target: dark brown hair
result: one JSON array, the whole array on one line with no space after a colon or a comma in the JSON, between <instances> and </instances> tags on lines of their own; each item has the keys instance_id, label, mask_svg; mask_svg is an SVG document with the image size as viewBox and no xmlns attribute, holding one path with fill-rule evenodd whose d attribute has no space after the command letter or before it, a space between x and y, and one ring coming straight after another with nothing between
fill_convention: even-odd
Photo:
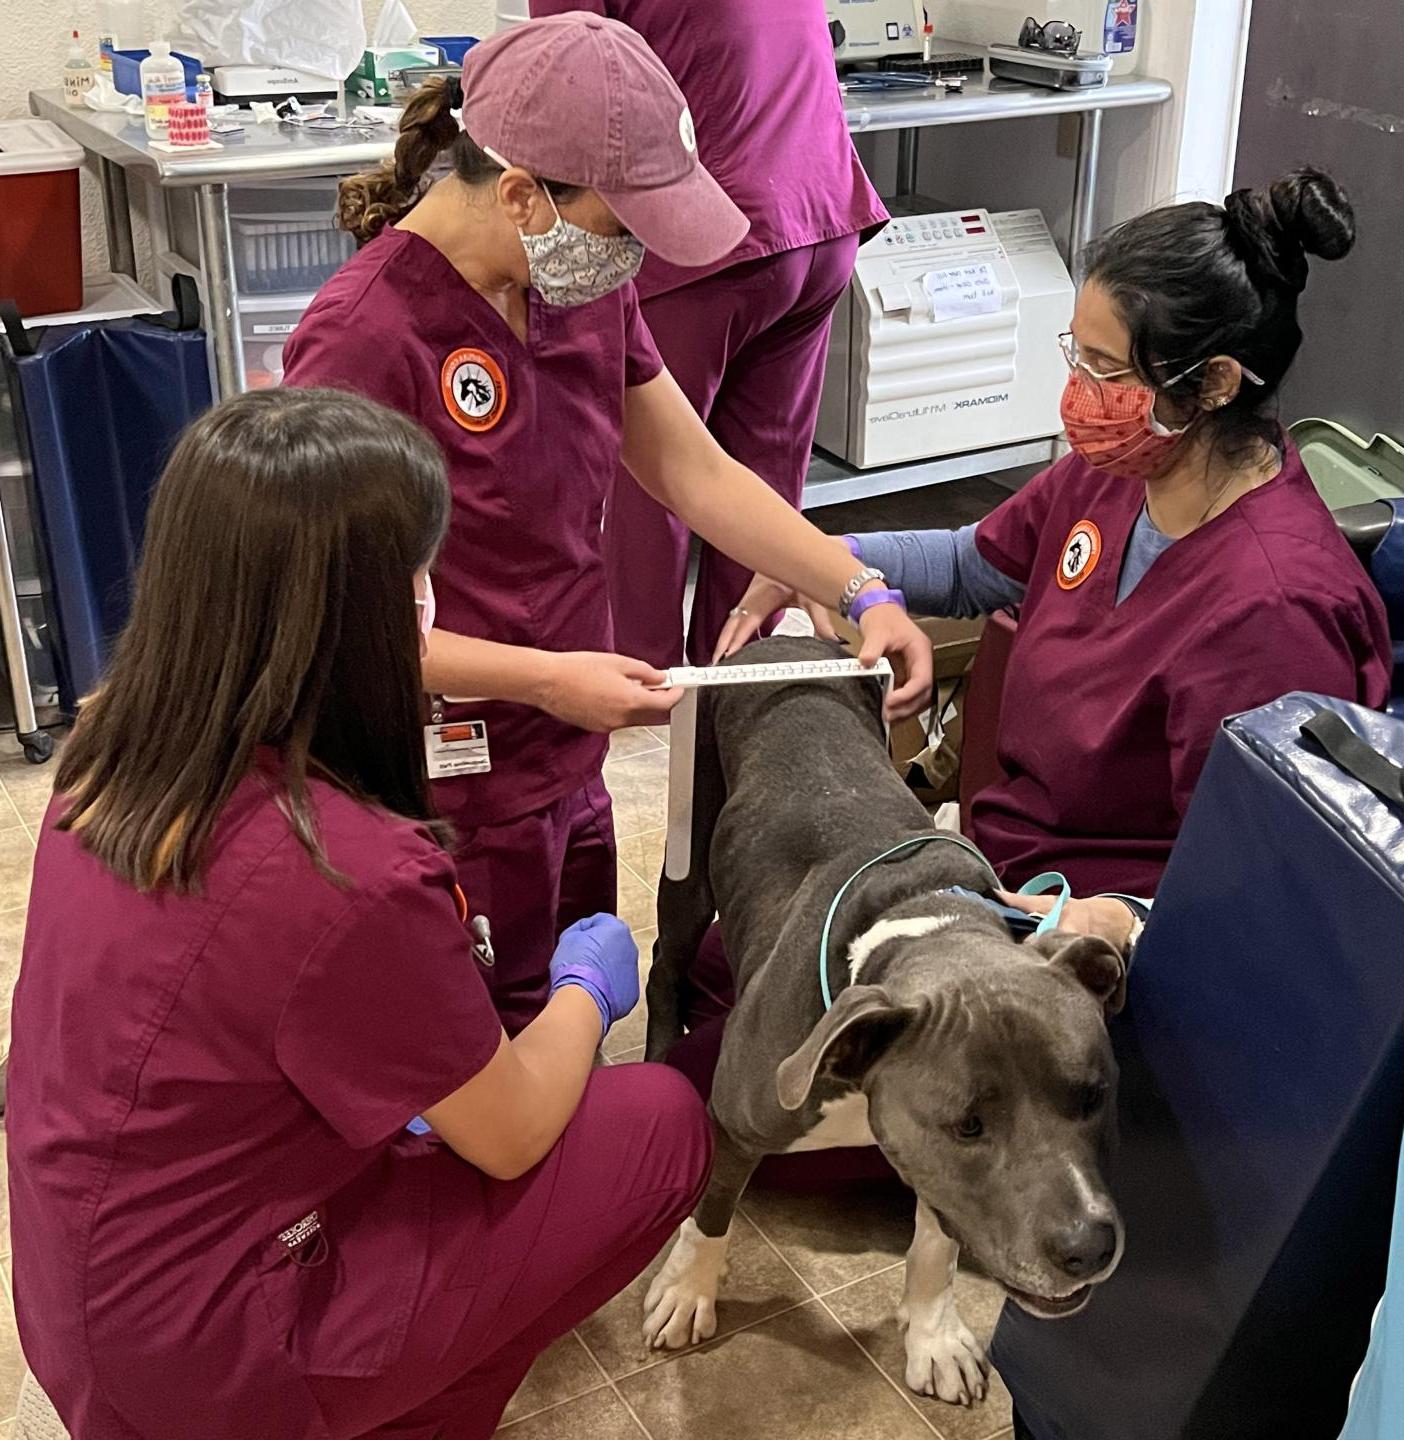
<instances>
[{"instance_id":1,"label":"dark brown hair","mask_svg":"<svg viewBox=\"0 0 1404 1440\"><path fill-rule=\"evenodd\" d=\"M1219 450L1230 455L1247 451L1260 441L1276 442L1279 428L1274 409L1279 389L1299 349L1298 299L1308 280L1308 255L1334 261L1348 254L1355 240L1354 213L1345 191L1324 172L1307 167L1282 177L1264 190L1242 189L1228 196L1223 207L1194 202L1157 209L1125 222L1092 244L1086 255L1086 277L1107 289L1131 334L1131 357L1140 376L1170 396L1186 419L1197 416ZM1202 368L1193 368L1173 385L1164 384L1178 372L1217 355L1233 357L1264 381L1261 386L1245 381L1230 405L1204 414L1197 405L1206 379Z\"/></svg>"},{"instance_id":2,"label":"dark brown hair","mask_svg":"<svg viewBox=\"0 0 1404 1440\"><path fill-rule=\"evenodd\" d=\"M131 618L120 636L104 683L84 707L59 769L56 788L71 800L59 828L72 830L109 869L140 889L196 887L215 821L264 746L280 755L281 802L294 833L326 874L334 875L321 848L307 792L310 772L366 802L414 819L432 821L420 729L422 697L413 575L433 558L447 527L450 501L442 456L428 436L410 420L368 400L335 391L286 389L248 393L215 407L186 429L154 493Z\"/></svg>"},{"instance_id":3,"label":"dark brown hair","mask_svg":"<svg viewBox=\"0 0 1404 1440\"><path fill-rule=\"evenodd\" d=\"M404 107L393 157L373 171L352 176L340 183L338 199L338 224L363 245L408 214L428 188L430 172L446 151L452 172L466 185L477 186L496 180L505 171L464 132L453 112L463 105L461 83L435 76L414 92ZM538 180L557 201L570 199L581 188L546 179Z\"/></svg>"}]
</instances>

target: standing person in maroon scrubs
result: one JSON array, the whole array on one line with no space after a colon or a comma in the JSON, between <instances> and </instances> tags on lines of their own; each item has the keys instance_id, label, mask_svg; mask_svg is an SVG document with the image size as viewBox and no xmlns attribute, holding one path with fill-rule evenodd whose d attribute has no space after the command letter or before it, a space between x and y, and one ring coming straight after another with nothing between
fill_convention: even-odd
<instances>
[{"instance_id":1,"label":"standing person in maroon scrubs","mask_svg":"<svg viewBox=\"0 0 1404 1440\"><path fill-rule=\"evenodd\" d=\"M1284 178L1265 191L1238 190L1222 207L1196 203L1155 210L1119 227L1092 246L1065 350L1070 370L1062 414L1073 453L1038 476L981 522L964 530L846 536L851 554L883 569L921 612L971 616L1018 604L1019 623L1002 697L997 751L1006 777L976 798L971 835L1012 888L1045 870L1062 871L1077 891L1153 896L1216 732L1225 718L1302 689L1379 707L1387 696L1392 658L1382 599L1339 532L1275 413L1274 402L1302 339L1296 312L1312 256L1336 260L1350 251L1356 230L1348 199L1329 177L1309 169ZM761 580L746 603L755 614L767 614L787 593ZM724 636L723 650L738 644L754 624L744 617Z\"/></svg>"},{"instance_id":2,"label":"standing person in maroon scrubs","mask_svg":"<svg viewBox=\"0 0 1404 1440\"><path fill-rule=\"evenodd\" d=\"M696 117L699 157L751 224L748 232L732 250L702 265L684 266L650 254L636 283L644 315L666 366L725 451L755 471L791 506L799 507L815 429L832 313L852 277L859 240L889 218L855 152L846 123L823 0L710 0L704 4L664 0L530 0L533 16L584 9L623 22L639 32L673 75ZM683 605L689 558L689 528L621 473L611 491L605 530L606 560L618 642L623 650L662 667L684 660ZM711 544L703 544L686 648L692 664L708 664L718 636L749 582L749 572Z\"/></svg>"},{"instance_id":3,"label":"standing person in maroon scrubs","mask_svg":"<svg viewBox=\"0 0 1404 1440\"><path fill-rule=\"evenodd\" d=\"M637 1001L637 951L622 921L596 916L565 933L552 960L550 1003L514 1041L506 1037L475 965L445 828L432 817L420 724L420 654L431 617L427 570L446 530L451 502L440 451L412 421L356 396L280 389L241 396L206 414L184 436L155 494L130 625L66 748L38 846L23 961L14 1007L7 1127L16 1314L26 1357L75 1440L347 1440L471 1440L489 1436L536 1354L637 1276L698 1197L710 1164L710 1130L694 1091L671 1070L639 1065L591 1071L601 1035Z\"/></svg>"},{"instance_id":4,"label":"standing person in maroon scrubs","mask_svg":"<svg viewBox=\"0 0 1404 1440\"><path fill-rule=\"evenodd\" d=\"M896 712L916 708L930 683L930 651L894 594L719 447L658 359L630 282L647 248L673 264L706 267L734 250L748 223L700 163L688 104L656 57L631 29L592 14L531 21L474 47L465 60L462 85L429 84L407 104L392 165L342 185L341 221L367 244L318 295L287 346L287 382L357 390L418 419L441 444L448 461L454 516L434 574L439 606L424 673L437 724L429 734L434 803L460 830L459 879L487 939L479 947L487 981L510 1033L535 1016L548 992L547 964L558 934L578 917L615 907L615 859L610 801L601 778L607 731L660 718L680 693L655 691L663 672L615 648L600 528L606 494L621 461L644 490L723 551L832 601L850 593L870 661L887 652L905 663L909 679L890 699ZM443 158L451 172L432 185L425 176Z\"/></svg>"}]
</instances>

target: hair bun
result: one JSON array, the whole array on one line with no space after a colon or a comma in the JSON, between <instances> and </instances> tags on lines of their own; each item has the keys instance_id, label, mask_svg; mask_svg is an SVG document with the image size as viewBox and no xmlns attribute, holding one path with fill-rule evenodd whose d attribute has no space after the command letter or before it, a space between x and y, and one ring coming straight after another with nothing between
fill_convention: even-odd
<instances>
[{"instance_id":1,"label":"hair bun","mask_svg":"<svg viewBox=\"0 0 1404 1440\"><path fill-rule=\"evenodd\" d=\"M1277 180L1266 190L1239 189L1224 201L1228 236L1257 283L1278 286L1298 294L1305 286L1308 272L1307 255L1333 260L1344 257L1354 245L1356 230L1353 208L1343 189L1328 174L1308 167Z\"/></svg>"}]
</instances>

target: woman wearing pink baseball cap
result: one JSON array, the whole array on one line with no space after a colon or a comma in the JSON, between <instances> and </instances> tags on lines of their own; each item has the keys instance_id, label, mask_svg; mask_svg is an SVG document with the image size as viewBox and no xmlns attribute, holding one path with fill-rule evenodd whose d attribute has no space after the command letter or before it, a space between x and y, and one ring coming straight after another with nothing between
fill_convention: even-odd
<instances>
[{"instance_id":1,"label":"woman wearing pink baseball cap","mask_svg":"<svg viewBox=\"0 0 1404 1440\"><path fill-rule=\"evenodd\" d=\"M438 616L424 670L432 711L427 743L434 800L462 837L458 876L480 923L483 971L509 1032L521 1029L544 1004L554 940L575 919L615 907L615 858L610 801L601 779L608 731L661 718L679 696L651 664L615 653L600 525L620 458L644 490L723 554L849 612L862 630L866 660L892 655L908 676L889 701L894 713L911 713L929 690L931 652L878 572L864 569L719 447L658 358L630 282L647 251L676 266L709 266L735 249L749 223L700 163L688 104L662 64L632 29L595 15L576 13L528 22L470 50L460 85L429 84L407 104L392 164L342 185L341 220L365 245L316 298L287 347L286 381L356 390L413 416L437 438L448 460L454 513L434 576Z\"/></svg>"}]
</instances>

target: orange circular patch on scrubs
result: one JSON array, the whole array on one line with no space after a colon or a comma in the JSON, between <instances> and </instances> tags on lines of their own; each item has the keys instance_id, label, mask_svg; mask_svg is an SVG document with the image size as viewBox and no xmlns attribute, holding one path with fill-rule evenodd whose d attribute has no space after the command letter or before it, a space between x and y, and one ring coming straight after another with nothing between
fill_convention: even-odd
<instances>
[{"instance_id":1,"label":"orange circular patch on scrubs","mask_svg":"<svg viewBox=\"0 0 1404 1440\"><path fill-rule=\"evenodd\" d=\"M445 406L452 419L466 430L477 433L489 431L496 426L505 410L507 399L507 383L501 367L490 355L476 348L459 348L446 357L441 370L441 391Z\"/></svg>"},{"instance_id":2,"label":"orange circular patch on scrubs","mask_svg":"<svg viewBox=\"0 0 1404 1440\"><path fill-rule=\"evenodd\" d=\"M1077 588L1093 573L1101 557L1103 546L1100 530L1094 522L1085 519L1078 522L1071 531L1061 553L1056 578L1060 589L1069 590Z\"/></svg>"}]
</instances>

